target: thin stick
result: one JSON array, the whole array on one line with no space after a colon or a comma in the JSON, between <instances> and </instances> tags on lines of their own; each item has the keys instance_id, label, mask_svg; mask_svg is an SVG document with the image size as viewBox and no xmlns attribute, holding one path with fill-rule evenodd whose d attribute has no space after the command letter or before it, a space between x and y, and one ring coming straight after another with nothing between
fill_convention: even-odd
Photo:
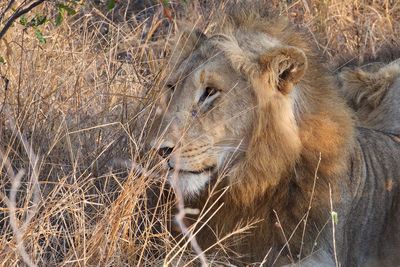
<instances>
[{"instance_id":1,"label":"thin stick","mask_svg":"<svg viewBox=\"0 0 400 267\"><path fill-rule=\"evenodd\" d=\"M12 170L11 164L6 156L0 150L0 157L4 164L6 168L11 181L12 181L10 194L10 198L2 197L2 199L5 203L9 210L10 217L9 218L10 223L14 236L16 240L16 248L23 261L27 266L32 267L36 266L30 258L25 248L23 240L24 231L23 226L19 227L19 223L16 214L16 197L19 186L20 188L20 183L21 179L25 173L25 170L20 170L16 175Z\"/></svg>"},{"instance_id":2,"label":"thin stick","mask_svg":"<svg viewBox=\"0 0 400 267\"><path fill-rule=\"evenodd\" d=\"M335 262L335 266L338 267L339 267L337 256L337 251L335 237L335 223L333 213L334 212L333 209L332 192L330 183L329 182L329 187L330 205L330 209L332 225L332 232L333 246Z\"/></svg>"},{"instance_id":3,"label":"thin stick","mask_svg":"<svg viewBox=\"0 0 400 267\"><path fill-rule=\"evenodd\" d=\"M15 1L16 0L9 0L8 4L4 9L0 15L0 23L2 22L3 18L6 13L11 7Z\"/></svg>"},{"instance_id":4,"label":"thin stick","mask_svg":"<svg viewBox=\"0 0 400 267\"><path fill-rule=\"evenodd\" d=\"M39 0L32 3L32 4L25 8L21 10L14 13L8 18L3 28L1 29L0 34L0 39L2 39L2 38L11 26L15 20L16 20L23 15L27 13L37 6L41 4L47 0Z\"/></svg>"},{"instance_id":5,"label":"thin stick","mask_svg":"<svg viewBox=\"0 0 400 267\"><path fill-rule=\"evenodd\" d=\"M321 153L319 153L319 158L316 169L314 174L314 178L312 190L309 202L308 209L306 213L306 216L304 220L304 225L302 234L301 245L299 255L299 260L301 260L302 252L304 241L305 233L308 219L310 211L311 211L312 205L313 200L315 191L316 184L316 180L318 179L317 175L318 171L321 161Z\"/></svg>"},{"instance_id":6,"label":"thin stick","mask_svg":"<svg viewBox=\"0 0 400 267\"><path fill-rule=\"evenodd\" d=\"M176 196L178 209L178 213L175 216L176 221L181 231L190 241L191 245L201 262L201 266L204 267L209 266L206 258L203 251L202 250L199 245L196 238L192 233L193 232L189 231L184 222L184 219L186 215L186 213L184 205L184 200L183 195L180 189L177 181L178 177L178 172L179 168L177 168L174 172L171 180L171 184L175 192ZM175 157L179 160L179 154ZM177 165L179 165L179 162L177 162Z\"/></svg>"},{"instance_id":7,"label":"thin stick","mask_svg":"<svg viewBox=\"0 0 400 267\"><path fill-rule=\"evenodd\" d=\"M287 247L289 254L290 257L293 264L293 258L290 248L289 244L289 240L287 238L282 225L279 219L279 217L276 211L277 210L273 210L274 213L276 217L278 226L281 230L283 236L285 240L285 246ZM274 262L273 265L277 261L278 257L277 257Z\"/></svg>"}]
</instances>

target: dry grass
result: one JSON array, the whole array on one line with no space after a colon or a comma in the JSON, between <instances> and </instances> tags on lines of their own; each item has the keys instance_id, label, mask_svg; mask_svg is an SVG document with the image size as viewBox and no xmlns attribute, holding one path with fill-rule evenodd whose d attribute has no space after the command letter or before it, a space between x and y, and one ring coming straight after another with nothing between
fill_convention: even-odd
<instances>
[{"instance_id":1,"label":"dry grass","mask_svg":"<svg viewBox=\"0 0 400 267\"><path fill-rule=\"evenodd\" d=\"M86 6L81 14L59 28L47 25L44 31L47 43L41 46L31 31L25 31L18 25L10 29L4 40L0 40L0 53L6 60L7 64L0 65L0 109L0 266L19 266L23 263L42 266L87 265L119 266L124 265L160 265L174 258L175 264L182 256L191 259L190 249L173 249L176 243L167 229L171 199L167 193L162 198L158 198L166 179L152 164L153 155L145 153L144 145L149 117L167 49L167 41L177 30L176 21L189 21L206 30L214 25L209 20L225 2L210 1L206 4L190 1L187 8L179 2L172 7L178 18L170 23L159 5L134 16L120 6L111 14ZM367 55L376 55L385 45L400 47L400 2L387 0L378 1L322 0L318 1L302 0L285 2L276 0L272 4L277 11L287 15L300 28L310 33L318 47L330 62L339 62L344 55L352 61L359 62ZM133 163L138 164L142 170L126 168ZM166 259L164 255L174 255Z\"/></svg>"}]
</instances>

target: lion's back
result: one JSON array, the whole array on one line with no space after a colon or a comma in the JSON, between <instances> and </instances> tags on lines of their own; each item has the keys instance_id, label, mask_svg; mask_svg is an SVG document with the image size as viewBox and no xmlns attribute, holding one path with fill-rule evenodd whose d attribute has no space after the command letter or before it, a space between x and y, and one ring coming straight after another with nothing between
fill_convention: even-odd
<instances>
[{"instance_id":1,"label":"lion's back","mask_svg":"<svg viewBox=\"0 0 400 267\"><path fill-rule=\"evenodd\" d=\"M357 266L360 261L364 261L363 266L379 266L385 266L400 262L400 238L398 234L400 231L400 144L395 136L366 128L358 128L357 138L359 146L356 150L354 157L356 163L352 169L351 181L354 198L351 204L349 216L345 227L345 231L347 238L347 244L352 247L347 258L348 262L347 266ZM385 259L390 259L391 263L387 263Z\"/></svg>"}]
</instances>

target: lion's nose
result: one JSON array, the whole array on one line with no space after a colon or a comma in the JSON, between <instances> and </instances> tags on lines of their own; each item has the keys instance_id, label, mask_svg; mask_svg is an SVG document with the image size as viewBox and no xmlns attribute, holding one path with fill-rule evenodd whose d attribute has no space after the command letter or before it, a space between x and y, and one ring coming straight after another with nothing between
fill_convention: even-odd
<instances>
[{"instance_id":1,"label":"lion's nose","mask_svg":"<svg viewBox=\"0 0 400 267\"><path fill-rule=\"evenodd\" d=\"M159 148L158 153L161 157L166 158L173 152L173 147L161 147L163 148Z\"/></svg>"}]
</instances>

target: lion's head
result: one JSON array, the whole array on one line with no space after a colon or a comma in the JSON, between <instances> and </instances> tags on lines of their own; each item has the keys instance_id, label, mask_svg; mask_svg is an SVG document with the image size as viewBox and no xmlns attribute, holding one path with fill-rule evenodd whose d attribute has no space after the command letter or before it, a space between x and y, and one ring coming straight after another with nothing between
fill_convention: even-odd
<instances>
[{"instance_id":1,"label":"lion's head","mask_svg":"<svg viewBox=\"0 0 400 267\"><path fill-rule=\"evenodd\" d=\"M347 110L342 101L336 99L336 93L331 90L322 91L319 87L310 96L310 81L318 86L329 87L331 80L327 76L318 74L319 70L308 70L308 66L315 61L309 45L291 31L285 20L271 22L255 14L247 14L245 10L236 9L227 16L216 30L208 36L196 30L185 32L180 36L169 63L160 106L157 131L157 137L153 141L153 145L163 157L169 157L166 161L177 179L181 191L187 196L198 194L216 177L224 173L226 183L232 186L232 190L242 196L241 201L249 201L270 187L279 183L282 176L287 174L301 157L301 152L312 153L308 147L304 152L304 144L315 138L322 144L322 149L331 150L327 146L338 143L340 147L345 145L345 139L331 136L341 129L346 137L351 133L351 121ZM324 137L311 129L315 126L325 130ZM340 164L326 167L327 171L334 171ZM333 109L338 108L335 115L336 121L330 118ZM326 154L338 153L335 149ZM309 112L321 114L313 116Z\"/></svg>"},{"instance_id":2,"label":"lion's head","mask_svg":"<svg viewBox=\"0 0 400 267\"><path fill-rule=\"evenodd\" d=\"M253 110L255 99L249 88L249 84L241 75L236 75L227 58L215 45L214 41L208 39L199 32L183 33L180 42L182 46L176 47L176 53L182 53L178 60L170 62L171 70L165 83L165 90L161 105L162 111L160 132L161 142L157 144L161 155L168 156L172 152L171 156L168 161L169 167L178 170L178 180L183 193L187 195L196 194L208 183L213 175L223 168L224 164L231 157L232 152L243 150L245 139L254 116ZM184 50L195 50L190 52Z\"/></svg>"}]
</instances>

